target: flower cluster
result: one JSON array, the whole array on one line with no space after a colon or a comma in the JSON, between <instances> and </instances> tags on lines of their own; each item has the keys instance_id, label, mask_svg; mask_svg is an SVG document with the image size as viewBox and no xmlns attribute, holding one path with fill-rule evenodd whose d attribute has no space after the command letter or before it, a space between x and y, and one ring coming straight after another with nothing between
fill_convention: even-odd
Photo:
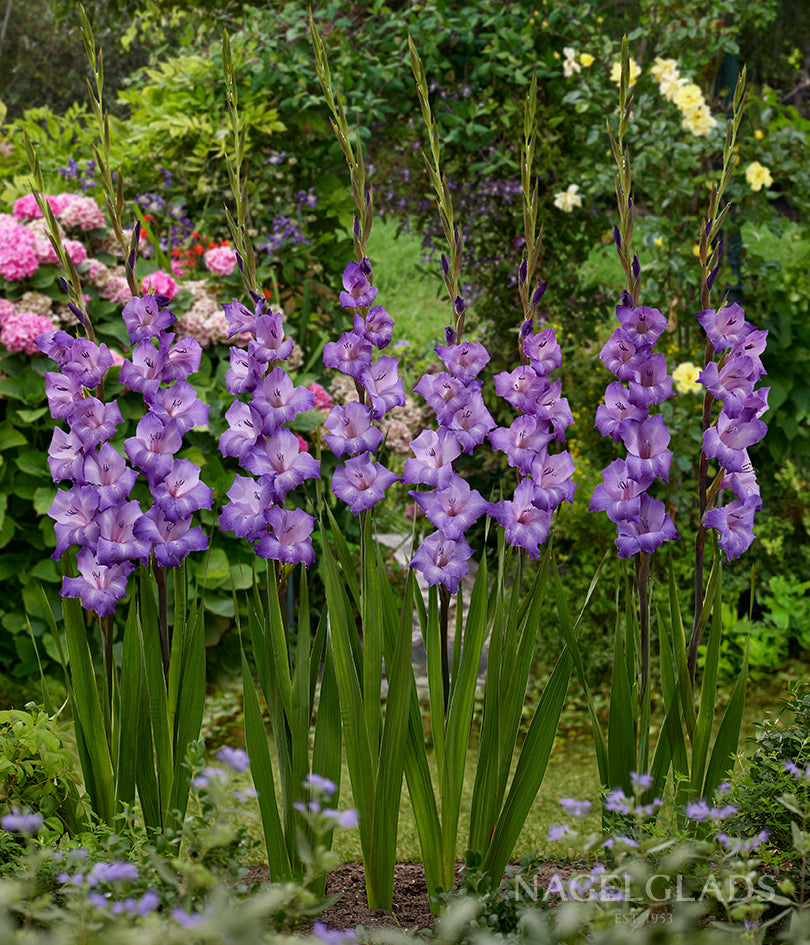
<instances>
[{"instance_id":1,"label":"flower cluster","mask_svg":"<svg viewBox=\"0 0 810 945\"><path fill-rule=\"evenodd\" d=\"M572 502L576 486L571 478L575 468L569 452L550 453L548 448L553 441L564 442L566 428L574 422L567 399L561 396L562 382L550 380L550 373L561 366L562 353L554 331L551 327L534 334L532 320L523 323L520 335L522 364L512 371L498 374L494 379L496 392L518 411L518 415L509 427L497 428L489 434L490 445L506 454L509 465L517 470L519 482L512 499L504 499L492 505L490 515L504 527L506 540L511 545L525 549L533 559L539 555L539 546L547 540L554 511L565 501ZM537 306L545 288L545 283L535 293L533 304Z\"/></svg>"},{"instance_id":2,"label":"flower cluster","mask_svg":"<svg viewBox=\"0 0 810 945\"><path fill-rule=\"evenodd\" d=\"M278 363L288 359L293 349L293 339L285 338L281 314L266 310L266 301L256 294L254 313L235 300L223 306L231 337L244 333L251 337L246 350L232 346L230 353L230 367L226 374L226 387L235 398L225 415L230 427L220 436L219 447L222 455L235 457L243 469L257 477L237 475L219 519L220 527L254 543L257 556L289 564L304 562L309 568L315 557L311 536L316 519L302 510L284 508L287 494L305 481L320 477L320 463L302 449L300 439L285 425L299 414L313 408L313 392L294 385L288 374ZM241 394L250 400L236 399Z\"/></svg>"},{"instance_id":3,"label":"flower cluster","mask_svg":"<svg viewBox=\"0 0 810 945\"><path fill-rule=\"evenodd\" d=\"M137 501L127 499L138 477L110 441L123 419L117 401L103 402L95 394L114 358L107 347L60 331L41 334L36 343L59 366L59 373L46 373L46 391L52 417L68 422L69 432L55 427L48 460L54 482L71 481L71 488L59 490L48 513L54 519L57 542L53 557L58 559L72 545L79 545L77 561L80 576L63 578L62 596L79 597L84 607L102 616L110 614L126 592L127 577L139 561L147 561L152 553L160 566L176 566L191 550L203 550L208 543L200 528L191 528L192 512L212 504L211 490L199 481L199 469L187 460L174 460L184 433L194 425L207 423L207 410L185 377L199 368L200 348L191 338L172 344L174 336L163 331L175 320L160 297L150 296L129 301L123 314L133 345L131 359L123 362L120 373L121 383L142 393L148 410L137 426L136 435L124 441L128 459L144 473L155 503L145 514Z\"/></svg>"},{"instance_id":4,"label":"flower cluster","mask_svg":"<svg viewBox=\"0 0 810 945\"><path fill-rule=\"evenodd\" d=\"M743 309L735 302L717 311L708 309L696 317L704 329L715 352L723 352L718 361L710 360L700 375L700 381L711 395L722 403L716 421L704 432L703 451L706 457L717 460L723 471L719 489L729 488L736 497L724 506L709 508L705 515L704 524L720 533L719 545L730 559L740 556L753 542L753 519L761 504L756 478L747 450L764 437L768 427L760 418L766 412L768 389L753 389L765 373L761 358L767 340L767 330L757 330L745 320Z\"/></svg>"},{"instance_id":5,"label":"flower cluster","mask_svg":"<svg viewBox=\"0 0 810 945\"><path fill-rule=\"evenodd\" d=\"M625 292L616 310L619 325L600 352L601 361L619 379L607 387L604 403L597 409L595 425L601 434L626 447L626 459L615 459L603 472L603 482L595 488L590 505L591 511L603 509L618 528L616 543L620 557L630 557L640 552L651 553L665 541L680 537L663 502L651 497L647 491L657 478L668 482L672 453L668 448L670 436L661 414L650 415L650 407L670 397L674 391L672 377L668 374L665 356L653 348L667 325L667 319L656 309L633 305L629 294Z\"/></svg>"},{"instance_id":6,"label":"flower cluster","mask_svg":"<svg viewBox=\"0 0 810 945\"><path fill-rule=\"evenodd\" d=\"M349 506L354 516L370 509L382 499L387 488L400 478L380 463L374 463L374 456L384 437L373 421L380 421L394 407L405 403L404 386L398 375L398 360L384 355L374 361L374 348L383 349L391 342L394 321L383 306L374 304L378 291L371 283L371 268L367 258L358 263L349 262L343 274L344 291L340 293L341 306L354 312L352 330L342 334L340 339L324 345L323 360L324 366L336 369L353 380L359 400L333 406L325 420L325 441L337 458L349 457L343 465L338 465L332 480L331 491Z\"/></svg>"},{"instance_id":7,"label":"flower cluster","mask_svg":"<svg viewBox=\"0 0 810 945\"><path fill-rule=\"evenodd\" d=\"M482 344L468 341L458 342L454 330L449 328L445 331L447 344L435 348L447 370L434 374L425 374L414 388L426 401L436 415L438 430L426 429L410 444L415 457L407 459L404 471L404 481L431 486L431 491L413 491L409 493L437 530L428 536L413 556L410 566L421 572L429 585L442 584L452 594L458 590L461 580L469 571L468 561L473 552L464 536L475 521L490 509L490 504L455 472L454 463L463 451L470 455L496 425L484 403L481 392L483 384L476 378L491 357ZM456 314L463 314L465 303L458 297L455 302ZM443 268L448 263L443 255Z\"/></svg>"},{"instance_id":8,"label":"flower cluster","mask_svg":"<svg viewBox=\"0 0 810 945\"><path fill-rule=\"evenodd\" d=\"M659 58L655 59L651 73L658 84L661 94L669 101L676 105L682 116L682 124L685 129L697 137L706 137L718 124L714 118L699 86L681 77L677 62L672 59Z\"/></svg>"}]
</instances>

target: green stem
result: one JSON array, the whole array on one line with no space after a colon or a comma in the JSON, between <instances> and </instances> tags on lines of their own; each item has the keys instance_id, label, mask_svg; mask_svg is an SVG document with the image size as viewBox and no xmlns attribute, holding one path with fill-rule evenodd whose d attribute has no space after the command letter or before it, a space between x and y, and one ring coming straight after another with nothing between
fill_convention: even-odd
<instances>
[{"instance_id":1,"label":"green stem","mask_svg":"<svg viewBox=\"0 0 810 945\"><path fill-rule=\"evenodd\" d=\"M444 585L440 585L439 589L440 611L440 634L441 656L442 684L444 710L445 718L448 710L450 681L448 647L449 643L448 634L450 593ZM454 643L454 647L458 645L458 639Z\"/></svg>"},{"instance_id":2,"label":"green stem","mask_svg":"<svg viewBox=\"0 0 810 945\"><path fill-rule=\"evenodd\" d=\"M158 618L164 674L168 679L171 645L168 617L168 600L165 567L158 565L153 557L152 566L158 591Z\"/></svg>"},{"instance_id":3,"label":"green stem","mask_svg":"<svg viewBox=\"0 0 810 945\"><path fill-rule=\"evenodd\" d=\"M639 602L640 620L640 683L639 690L641 702L648 697L650 673L650 610L648 592L648 582L652 555L642 551L637 563L637 582Z\"/></svg>"}]
</instances>

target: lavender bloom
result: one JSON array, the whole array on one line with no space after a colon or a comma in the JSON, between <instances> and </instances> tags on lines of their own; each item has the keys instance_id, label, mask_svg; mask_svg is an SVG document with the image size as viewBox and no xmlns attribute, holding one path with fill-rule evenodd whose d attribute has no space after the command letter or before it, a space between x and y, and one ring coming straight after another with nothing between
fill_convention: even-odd
<instances>
[{"instance_id":1,"label":"lavender bloom","mask_svg":"<svg viewBox=\"0 0 810 945\"><path fill-rule=\"evenodd\" d=\"M541 377L529 366L522 366L510 372L501 372L493 377L496 393L517 409L525 413L533 413L538 400L546 390L548 385L545 379Z\"/></svg>"},{"instance_id":2,"label":"lavender bloom","mask_svg":"<svg viewBox=\"0 0 810 945\"><path fill-rule=\"evenodd\" d=\"M35 339L35 343L45 355L55 362L61 371L70 356L75 338L62 330L55 332L47 332L40 335Z\"/></svg>"},{"instance_id":3,"label":"lavender bloom","mask_svg":"<svg viewBox=\"0 0 810 945\"><path fill-rule=\"evenodd\" d=\"M96 450L92 450L85 455L81 474L73 477L93 486L98 496L99 511L115 505L128 496L137 478L137 472L127 465L120 453L109 443L104 443Z\"/></svg>"},{"instance_id":4,"label":"lavender bloom","mask_svg":"<svg viewBox=\"0 0 810 945\"><path fill-rule=\"evenodd\" d=\"M134 535L134 525L142 514L138 501L128 501L116 506L112 506L100 512L97 517L98 538L97 543L97 557L99 564L108 565L118 564L139 559L144 560L148 559L151 547L147 541L136 539Z\"/></svg>"},{"instance_id":5,"label":"lavender bloom","mask_svg":"<svg viewBox=\"0 0 810 945\"><path fill-rule=\"evenodd\" d=\"M459 344L452 344L444 346L437 346L435 350L453 376L466 383L474 379L490 359L490 355L482 344L470 342L463 342Z\"/></svg>"},{"instance_id":6,"label":"lavender bloom","mask_svg":"<svg viewBox=\"0 0 810 945\"><path fill-rule=\"evenodd\" d=\"M553 329L549 328L536 334L527 334L523 340L523 352L529 358L533 370L539 375L546 375L551 371L560 367L562 362L562 352Z\"/></svg>"},{"instance_id":7,"label":"lavender bloom","mask_svg":"<svg viewBox=\"0 0 810 945\"><path fill-rule=\"evenodd\" d=\"M531 411L539 420L544 420L552 426L554 437L559 441L565 441L565 431L573 422L573 418L567 398L561 397L561 381L557 381L546 388L541 395Z\"/></svg>"},{"instance_id":8,"label":"lavender bloom","mask_svg":"<svg viewBox=\"0 0 810 945\"><path fill-rule=\"evenodd\" d=\"M240 333L249 333L255 336L257 315L263 310L264 305L263 301L259 301L256 312L252 312L236 299L229 303L223 303L222 307L229 329L229 339Z\"/></svg>"},{"instance_id":9,"label":"lavender bloom","mask_svg":"<svg viewBox=\"0 0 810 945\"><path fill-rule=\"evenodd\" d=\"M332 492L340 499L348 504L353 515L357 516L361 512L374 506L384 497L385 489L395 481L399 481L399 477L385 467L372 461L370 454L366 453L348 460L344 467L338 467L334 474L331 487Z\"/></svg>"},{"instance_id":10,"label":"lavender bloom","mask_svg":"<svg viewBox=\"0 0 810 945\"><path fill-rule=\"evenodd\" d=\"M173 336L164 334L160 336L159 343L157 349L151 339L137 343L131 350L131 361L126 361L122 364L119 375L119 382L128 388L141 392L148 403L152 400L164 378L164 373L170 344Z\"/></svg>"},{"instance_id":11,"label":"lavender bloom","mask_svg":"<svg viewBox=\"0 0 810 945\"><path fill-rule=\"evenodd\" d=\"M477 490L472 490L467 482L458 475L454 475L449 485L443 488L425 492L412 491L408 493L424 511L431 524L450 540L458 540L471 526L477 519L489 509L490 505Z\"/></svg>"},{"instance_id":12,"label":"lavender bloom","mask_svg":"<svg viewBox=\"0 0 810 945\"><path fill-rule=\"evenodd\" d=\"M710 509L706 512L704 522L707 527L716 529L720 533L719 544L729 560L738 557L748 549L754 539L753 526L754 515L761 507L760 497L751 495L743 501L736 499L722 507Z\"/></svg>"},{"instance_id":13,"label":"lavender bloom","mask_svg":"<svg viewBox=\"0 0 810 945\"><path fill-rule=\"evenodd\" d=\"M737 303L733 303L719 310L705 310L696 316L697 320L704 329L715 350L719 351L741 342L753 331L753 327L745 320L742 307Z\"/></svg>"},{"instance_id":14,"label":"lavender bloom","mask_svg":"<svg viewBox=\"0 0 810 945\"><path fill-rule=\"evenodd\" d=\"M95 550L99 532L96 516L99 504L98 494L92 486L84 486L76 484L69 490L58 490L48 513L53 520L56 537L56 548L52 556L55 560L59 560L70 545L75 544Z\"/></svg>"},{"instance_id":15,"label":"lavender bloom","mask_svg":"<svg viewBox=\"0 0 810 945\"><path fill-rule=\"evenodd\" d=\"M401 406L405 404L405 395L403 383L397 372L399 362L395 359L383 356L369 368L363 371L358 378L370 397L372 406L372 418L379 420L390 410L395 406Z\"/></svg>"},{"instance_id":16,"label":"lavender bloom","mask_svg":"<svg viewBox=\"0 0 810 945\"><path fill-rule=\"evenodd\" d=\"M230 502L224 505L218 521L221 529L232 532L239 537L247 538L251 542L259 539L266 531L266 523L264 513L272 504L272 489L269 480L263 477L257 482L252 478L237 475L233 484L227 494Z\"/></svg>"},{"instance_id":17,"label":"lavender bloom","mask_svg":"<svg viewBox=\"0 0 810 945\"><path fill-rule=\"evenodd\" d=\"M616 329L601 350L599 356L607 369L621 380L626 380L632 378L632 372L626 369L627 362L635 356L637 348L627 333L621 329Z\"/></svg>"},{"instance_id":18,"label":"lavender bloom","mask_svg":"<svg viewBox=\"0 0 810 945\"><path fill-rule=\"evenodd\" d=\"M680 537L663 503L645 493L640 496L640 507L637 519L626 519L618 522L618 536L615 542L620 557L627 558L639 552L651 553L667 540L673 540Z\"/></svg>"},{"instance_id":19,"label":"lavender bloom","mask_svg":"<svg viewBox=\"0 0 810 945\"><path fill-rule=\"evenodd\" d=\"M621 384L616 381L607 386L605 397L605 403L597 408L595 426L604 437L610 437L616 442L620 442L628 420L640 422L646 418L647 413L644 408L631 402L629 391Z\"/></svg>"},{"instance_id":20,"label":"lavender bloom","mask_svg":"<svg viewBox=\"0 0 810 945\"><path fill-rule=\"evenodd\" d=\"M73 342L65 359L59 366L64 372L77 378L85 388L93 388L101 382L106 372L113 364L112 354L105 344L98 345L83 338L76 338Z\"/></svg>"},{"instance_id":21,"label":"lavender bloom","mask_svg":"<svg viewBox=\"0 0 810 945\"><path fill-rule=\"evenodd\" d=\"M372 286L368 278L371 270L366 259L361 263L349 262L344 270L343 281L344 288L339 297L341 306L345 308L363 307L371 306L379 290Z\"/></svg>"},{"instance_id":22,"label":"lavender bloom","mask_svg":"<svg viewBox=\"0 0 810 945\"><path fill-rule=\"evenodd\" d=\"M241 749L224 746L217 753L216 757L234 771L239 772L245 772L249 766L249 758L247 753Z\"/></svg>"},{"instance_id":23,"label":"lavender bloom","mask_svg":"<svg viewBox=\"0 0 810 945\"><path fill-rule=\"evenodd\" d=\"M589 812L592 807L592 803L588 800L581 800L569 798L562 798L558 801L566 813L577 818L582 818Z\"/></svg>"},{"instance_id":24,"label":"lavender bloom","mask_svg":"<svg viewBox=\"0 0 810 945\"><path fill-rule=\"evenodd\" d=\"M540 556L539 545L546 541L551 527L551 511L539 509L535 504L535 484L529 479L524 479L517 487L512 500L504 500L492 504L489 515L504 527L506 541L514 547L524 548L532 559Z\"/></svg>"},{"instance_id":25,"label":"lavender bloom","mask_svg":"<svg viewBox=\"0 0 810 945\"><path fill-rule=\"evenodd\" d=\"M451 430L465 453L471 454L475 446L483 442L488 432L495 427L495 422L486 407L480 393L470 393L467 403L449 417L444 416L438 419Z\"/></svg>"},{"instance_id":26,"label":"lavender bloom","mask_svg":"<svg viewBox=\"0 0 810 945\"><path fill-rule=\"evenodd\" d=\"M63 597L80 598L83 607L102 616L112 614L117 603L126 596L127 576L135 568L131 561L109 566L101 565L89 548L84 548L77 553L77 563L80 577L63 577L61 593Z\"/></svg>"},{"instance_id":27,"label":"lavender bloom","mask_svg":"<svg viewBox=\"0 0 810 945\"><path fill-rule=\"evenodd\" d=\"M305 788L331 796L337 791L337 785L331 780L315 773L309 773L302 784Z\"/></svg>"},{"instance_id":28,"label":"lavender bloom","mask_svg":"<svg viewBox=\"0 0 810 945\"><path fill-rule=\"evenodd\" d=\"M625 444L627 448L627 466L629 474L638 481L648 484L656 478L661 478L667 483L673 452L667 448L671 436L661 415L650 416L640 423L628 422L625 434Z\"/></svg>"},{"instance_id":29,"label":"lavender bloom","mask_svg":"<svg viewBox=\"0 0 810 945\"><path fill-rule=\"evenodd\" d=\"M329 342L324 345L323 354L323 362L326 367L334 368L354 378L359 380L364 372L371 367L372 357L372 344L362 336L354 332L345 332L337 342Z\"/></svg>"},{"instance_id":30,"label":"lavender bloom","mask_svg":"<svg viewBox=\"0 0 810 945\"><path fill-rule=\"evenodd\" d=\"M441 418L452 414L466 403L471 393L480 391L482 386L481 382L471 382L466 384L445 371L434 375L425 374L413 388L414 392L420 394L434 411L441 422Z\"/></svg>"},{"instance_id":31,"label":"lavender bloom","mask_svg":"<svg viewBox=\"0 0 810 945\"><path fill-rule=\"evenodd\" d=\"M199 371L202 353L202 349L198 342L191 336L187 336L169 347L166 353L166 362L163 367L162 382L167 383L182 379ZM162 336L161 341L166 337L172 343L174 336L169 334Z\"/></svg>"},{"instance_id":32,"label":"lavender bloom","mask_svg":"<svg viewBox=\"0 0 810 945\"><path fill-rule=\"evenodd\" d=\"M173 455L182 445L182 437L176 425L171 422L164 424L155 414L147 413L139 422L136 429L136 436L125 440L125 450L131 462L145 473L151 485L165 477L171 469L173 461Z\"/></svg>"},{"instance_id":33,"label":"lavender bloom","mask_svg":"<svg viewBox=\"0 0 810 945\"><path fill-rule=\"evenodd\" d=\"M31 837L37 834L43 825L43 819L39 814L33 813L21 813L18 807L12 807L10 813L3 816L0 820L0 825L6 831Z\"/></svg>"},{"instance_id":34,"label":"lavender bloom","mask_svg":"<svg viewBox=\"0 0 810 945\"><path fill-rule=\"evenodd\" d=\"M195 426L204 426L208 423L209 407L200 400L193 386L184 380L178 380L168 388L159 388L149 408L154 413L165 423L167 419L173 422L181 436Z\"/></svg>"},{"instance_id":35,"label":"lavender bloom","mask_svg":"<svg viewBox=\"0 0 810 945\"><path fill-rule=\"evenodd\" d=\"M244 457L243 464L248 471L261 476L268 476L271 484L273 500L282 504L287 493L308 479L318 478L320 474L320 463L307 452L302 452L297 437L288 429L280 428L263 444L259 443L253 450Z\"/></svg>"},{"instance_id":36,"label":"lavender bloom","mask_svg":"<svg viewBox=\"0 0 810 945\"><path fill-rule=\"evenodd\" d=\"M761 375L751 358L746 356L738 356L729 359L720 367L717 362L711 361L700 374L699 379L709 392L723 403L723 413L732 418L739 416L753 392L754 385Z\"/></svg>"},{"instance_id":37,"label":"lavender bloom","mask_svg":"<svg viewBox=\"0 0 810 945\"><path fill-rule=\"evenodd\" d=\"M250 356L263 363L279 360L286 360L292 352L294 344L292 338L284 338L283 323L283 315L271 312L258 315L256 319L255 332L255 340L250 341L248 345L248 352Z\"/></svg>"},{"instance_id":38,"label":"lavender bloom","mask_svg":"<svg viewBox=\"0 0 810 945\"><path fill-rule=\"evenodd\" d=\"M287 510L275 505L265 513L270 532L262 535L256 547L257 555L290 564L305 563L308 569L315 559L315 553L312 546L311 535L316 519L299 509Z\"/></svg>"},{"instance_id":39,"label":"lavender bloom","mask_svg":"<svg viewBox=\"0 0 810 945\"><path fill-rule=\"evenodd\" d=\"M394 323L393 319L381 305L371 307L365 319L359 314L354 316L353 323L354 331L379 349L385 348L391 341Z\"/></svg>"},{"instance_id":40,"label":"lavender bloom","mask_svg":"<svg viewBox=\"0 0 810 945\"><path fill-rule=\"evenodd\" d=\"M69 421L71 414L80 400L83 396L83 386L78 378L72 375L66 376L60 373L46 372L45 377L45 387L51 416L55 419L64 419Z\"/></svg>"},{"instance_id":41,"label":"lavender bloom","mask_svg":"<svg viewBox=\"0 0 810 945\"><path fill-rule=\"evenodd\" d=\"M667 370L666 357L660 353L654 353L649 346L644 346L637 351L636 355L625 364L625 371L633 371L633 375L629 380L629 389L631 401L635 404L646 407L662 402L673 395L673 381Z\"/></svg>"},{"instance_id":42,"label":"lavender bloom","mask_svg":"<svg viewBox=\"0 0 810 945\"><path fill-rule=\"evenodd\" d=\"M123 420L118 403L114 402L103 403L94 397L85 397L76 404L70 419L71 429L81 444L83 450L87 451L112 437L117 427Z\"/></svg>"},{"instance_id":43,"label":"lavender bloom","mask_svg":"<svg viewBox=\"0 0 810 945\"><path fill-rule=\"evenodd\" d=\"M743 471L743 465L747 458L746 450L764 437L768 427L765 423L751 415L753 411L743 410L737 418L730 417L722 411L718 417L716 423L705 431L703 441L703 451L707 457L716 459L727 471L739 473Z\"/></svg>"},{"instance_id":44,"label":"lavender bloom","mask_svg":"<svg viewBox=\"0 0 810 945\"><path fill-rule=\"evenodd\" d=\"M314 393L303 387L293 385L292 381L282 368L275 368L255 389L253 400L255 407L264 417L262 432L266 435L270 435L285 423L293 420L300 414L312 409L314 402Z\"/></svg>"},{"instance_id":45,"label":"lavender bloom","mask_svg":"<svg viewBox=\"0 0 810 945\"><path fill-rule=\"evenodd\" d=\"M497 428L488 434L488 438L493 448L505 452L510 466L515 467L524 475L530 475L534 461L539 455L544 454L548 445L553 438L552 434L546 432L544 426L538 422L537 418L529 415L523 415L516 418L509 428Z\"/></svg>"},{"instance_id":46,"label":"lavender bloom","mask_svg":"<svg viewBox=\"0 0 810 945\"><path fill-rule=\"evenodd\" d=\"M231 366L226 372L226 389L232 394L248 393L254 391L261 381L264 365L251 356L244 350L234 347L230 348L230 362Z\"/></svg>"},{"instance_id":47,"label":"lavender bloom","mask_svg":"<svg viewBox=\"0 0 810 945\"><path fill-rule=\"evenodd\" d=\"M371 425L371 407L353 401L343 406L334 406L325 420L325 427L329 432L324 435L324 439L334 455L338 457L364 452L374 453L382 442L383 436L379 429Z\"/></svg>"},{"instance_id":48,"label":"lavender bloom","mask_svg":"<svg viewBox=\"0 0 810 945\"><path fill-rule=\"evenodd\" d=\"M646 345L654 345L667 326L668 321L658 310L641 306L634 308L621 304L616 308L616 316L623 330L632 343L637 346Z\"/></svg>"},{"instance_id":49,"label":"lavender bloom","mask_svg":"<svg viewBox=\"0 0 810 945\"><path fill-rule=\"evenodd\" d=\"M441 427L439 431L425 430L411 442L410 446L415 455L406 461L402 480L411 483L421 483L433 486L446 486L451 480L454 474L452 463L461 453L461 448L455 436L447 429Z\"/></svg>"},{"instance_id":50,"label":"lavender bloom","mask_svg":"<svg viewBox=\"0 0 810 945\"><path fill-rule=\"evenodd\" d=\"M54 481L58 482L68 479L74 480L79 479L84 461L84 451L78 436L72 430L67 432L57 426L54 430L48 453L48 464Z\"/></svg>"},{"instance_id":51,"label":"lavender bloom","mask_svg":"<svg viewBox=\"0 0 810 945\"><path fill-rule=\"evenodd\" d=\"M468 559L474 554L464 538L453 540L447 538L439 532L433 532L424 542L413 556L409 566L421 572L429 586L443 584L451 594L458 591L462 577L469 573Z\"/></svg>"},{"instance_id":52,"label":"lavender bloom","mask_svg":"<svg viewBox=\"0 0 810 945\"><path fill-rule=\"evenodd\" d=\"M219 440L219 449L223 456L232 456L237 457L241 463L254 447L262 434L263 418L257 409L251 405L235 400L226 412L225 417L229 424L229 429L222 433Z\"/></svg>"},{"instance_id":53,"label":"lavender bloom","mask_svg":"<svg viewBox=\"0 0 810 945\"><path fill-rule=\"evenodd\" d=\"M535 485L533 502L538 509L552 511L565 501L572 502L576 484L570 479L575 471L575 465L568 451L556 454L541 456L536 459L532 469L532 474Z\"/></svg>"},{"instance_id":54,"label":"lavender bloom","mask_svg":"<svg viewBox=\"0 0 810 945\"><path fill-rule=\"evenodd\" d=\"M191 528L191 519L181 519L175 522L165 516L158 507L153 507L136 522L134 528L135 537L151 543L158 565L165 567L175 567L193 551L205 550L208 546L207 538L199 527Z\"/></svg>"},{"instance_id":55,"label":"lavender bloom","mask_svg":"<svg viewBox=\"0 0 810 945\"><path fill-rule=\"evenodd\" d=\"M167 307L160 307L155 294L148 294L140 298L134 297L127 302L123 309L122 316L127 328L132 345L146 339L159 336L161 332L175 322L176 318Z\"/></svg>"},{"instance_id":56,"label":"lavender bloom","mask_svg":"<svg viewBox=\"0 0 810 945\"><path fill-rule=\"evenodd\" d=\"M168 519L176 522L203 508L210 509L213 502L212 489L200 481L200 469L188 460L181 459L174 462L168 474L152 488L153 496L156 505Z\"/></svg>"},{"instance_id":57,"label":"lavender bloom","mask_svg":"<svg viewBox=\"0 0 810 945\"><path fill-rule=\"evenodd\" d=\"M640 511L640 497L644 491L644 486L630 476L625 460L616 458L603 472L603 483L596 486L590 504L590 511L602 510L606 512L609 519L615 523L624 519L636 519Z\"/></svg>"}]
</instances>

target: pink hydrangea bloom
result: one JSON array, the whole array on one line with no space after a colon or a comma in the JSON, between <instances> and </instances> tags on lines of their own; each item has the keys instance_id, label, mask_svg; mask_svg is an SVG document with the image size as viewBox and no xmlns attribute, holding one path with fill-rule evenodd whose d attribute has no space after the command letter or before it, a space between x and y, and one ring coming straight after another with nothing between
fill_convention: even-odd
<instances>
[{"instance_id":1,"label":"pink hydrangea bloom","mask_svg":"<svg viewBox=\"0 0 810 945\"><path fill-rule=\"evenodd\" d=\"M44 217L33 194L30 193L18 198L13 205L12 210L14 218L19 221L28 221Z\"/></svg>"},{"instance_id":2,"label":"pink hydrangea bloom","mask_svg":"<svg viewBox=\"0 0 810 945\"><path fill-rule=\"evenodd\" d=\"M28 312L15 312L4 318L0 332L0 342L11 352L22 352L32 355L41 353L34 340L40 335L54 330L53 322L49 317L38 315Z\"/></svg>"},{"instance_id":3,"label":"pink hydrangea bloom","mask_svg":"<svg viewBox=\"0 0 810 945\"><path fill-rule=\"evenodd\" d=\"M307 441L299 434L295 432L295 436L298 441L299 449L302 452L309 452L309 446Z\"/></svg>"},{"instance_id":4,"label":"pink hydrangea bloom","mask_svg":"<svg viewBox=\"0 0 810 945\"><path fill-rule=\"evenodd\" d=\"M90 197L62 194L63 202L59 216L61 224L68 228L76 227L84 231L105 227L105 223L103 213L94 199Z\"/></svg>"},{"instance_id":5,"label":"pink hydrangea bloom","mask_svg":"<svg viewBox=\"0 0 810 945\"><path fill-rule=\"evenodd\" d=\"M26 227L18 224L0 225L0 275L10 281L23 279L34 274L39 266L39 261L35 235Z\"/></svg>"},{"instance_id":6,"label":"pink hydrangea bloom","mask_svg":"<svg viewBox=\"0 0 810 945\"><path fill-rule=\"evenodd\" d=\"M311 391L314 395L314 401L313 405L315 409L324 410L330 410L334 404L334 400L330 395L318 382L313 382L307 386L307 390Z\"/></svg>"},{"instance_id":7,"label":"pink hydrangea bloom","mask_svg":"<svg viewBox=\"0 0 810 945\"><path fill-rule=\"evenodd\" d=\"M112 275L104 286L99 288L99 294L104 298L118 305L124 304L130 300L132 296L126 278L119 275Z\"/></svg>"},{"instance_id":8,"label":"pink hydrangea bloom","mask_svg":"<svg viewBox=\"0 0 810 945\"><path fill-rule=\"evenodd\" d=\"M143 293L151 292L152 293L165 296L171 300L176 296L179 288L177 283L171 275L164 271L159 270L148 275L142 280L141 289Z\"/></svg>"},{"instance_id":9,"label":"pink hydrangea bloom","mask_svg":"<svg viewBox=\"0 0 810 945\"><path fill-rule=\"evenodd\" d=\"M187 271L191 268L187 260L176 258L171 260L171 266L172 274L178 279L182 279Z\"/></svg>"},{"instance_id":10,"label":"pink hydrangea bloom","mask_svg":"<svg viewBox=\"0 0 810 945\"><path fill-rule=\"evenodd\" d=\"M227 276L233 273L236 263L236 253L228 246L221 246L211 249L205 253L203 258L206 266L212 274L216 275Z\"/></svg>"},{"instance_id":11,"label":"pink hydrangea bloom","mask_svg":"<svg viewBox=\"0 0 810 945\"><path fill-rule=\"evenodd\" d=\"M14 304L6 299L0 298L0 326L3 325L7 317L15 313L16 311Z\"/></svg>"},{"instance_id":12,"label":"pink hydrangea bloom","mask_svg":"<svg viewBox=\"0 0 810 945\"><path fill-rule=\"evenodd\" d=\"M88 256L87 252L83 244L77 240L65 239L63 245L73 263L78 267L87 260Z\"/></svg>"}]
</instances>

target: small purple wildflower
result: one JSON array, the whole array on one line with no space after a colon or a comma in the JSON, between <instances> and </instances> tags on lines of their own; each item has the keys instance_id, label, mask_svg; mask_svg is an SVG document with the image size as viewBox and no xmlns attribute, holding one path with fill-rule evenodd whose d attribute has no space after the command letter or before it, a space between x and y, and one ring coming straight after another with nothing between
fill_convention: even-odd
<instances>
[{"instance_id":1,"label":"small purple wildflower","mask_svg":"<svg viewBox=\"0 0 810 945\"><path fill-rule=\"evenodd\" d=\"M250 762L247 752L241 749L228 746L223 746L217 753L216 757L235 772L245 772L249 766Z\"/></svg>"}]
</instances>

